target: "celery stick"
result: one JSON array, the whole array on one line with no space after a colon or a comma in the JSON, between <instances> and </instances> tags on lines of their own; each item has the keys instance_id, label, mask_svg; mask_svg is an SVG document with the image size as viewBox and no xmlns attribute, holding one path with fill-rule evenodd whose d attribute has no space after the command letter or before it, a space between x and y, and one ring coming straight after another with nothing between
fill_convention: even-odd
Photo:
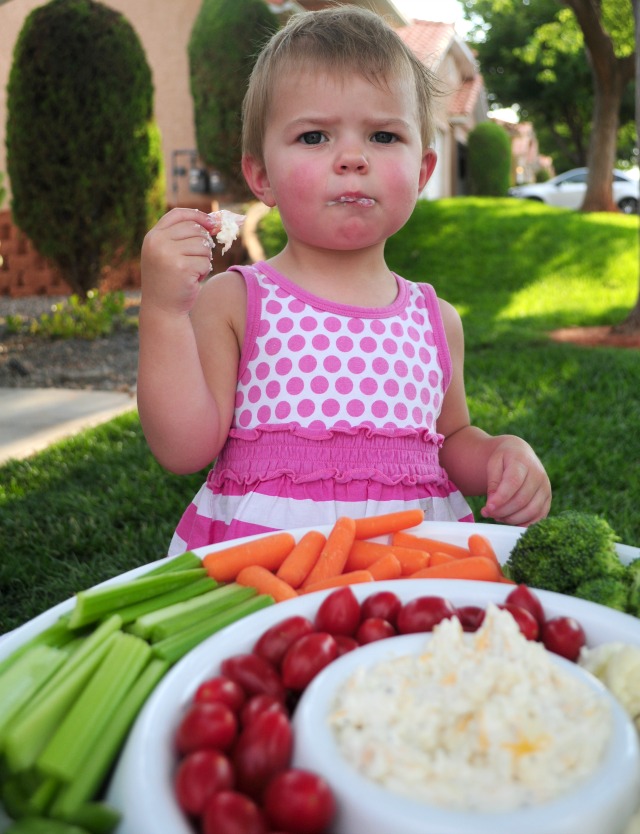
<instances>
[{"instance_id":1,"label":"celery stick","mask_svg":"<svg viewBox=\"0 0 640 834\"><path fill-rule=\"evenodd\" d=\"M34 645L13 664L0 678L0 743L4 731L26 702L31 699L34 695L62 664L68 658L64 651L44 645Z\"/></svg>"},{"instance_id":2,"label":"celery stick","mask_svg":"<svg viewBox=\"0 0 640 834\"><path fill-rule=\"evenodd\" d=\"M25 817L15 822L6 830L5 834L91 834L88 830L79 826L42 817Z\"/></svg>"},{"instance_id":3,"label":"celery stick","mask_svg":"<svg viewBox=\"0 0 640 834\"><path fill-rule=\"evenodd\" d=\"M194 598L218 587L218 582L205 575L202 579L198 579L193 582L169 592L138 602L117 610L117 615L121 618L123 623L128 624L149 613L179 602Z\"/></svg>"},{"instance_id":4,"label":"celery stick","mask_svg":"<svg viewBox=\"0 0 640 834\"><path fill-rule=\"evenodd\" d=\"M255 596L229 608L213 617L198 621L187 628L153 645L153 654L173 664L188 652L208 637L228 625L275 602L270 595Z\"/></svg>"},{"instance_id":5,"label":"celery stick","mask_svg":"<svg viewBox=\"0 0 640 834\"><path fill-rule=\"evenodd\" d=\"M201 567L202 563L200 559L190 550L175 557L171 560L165 562L146 573L145 576L153 576L163 574L168 572L184 570Z\"/></svg>"},{"instance_id":6,"label":"celery stick","mask_svg":"<svg viewBox=\"0 0 640 834\"><path fill-rule=\"evenodd\" d=\"M87 636L79 639L68 645L75 647L68 660L34 697L28 706L30 711L49 699L51 692L55 692L59 684L66 680L70 673L83 663L85 659L91 656L97 647L101 645L112 635L120 630L122 623L119 617L114 615L102 623ZM25 707L18 716L18 721L20 720ZM61 650L66 651L66 646Z\"/></svg>"},{"instance_id":7,"label":"celery stick","mask_svg":"<svg viewBox=\"0 0 640 834\"><path fill-rule=\"evenodd\" d=\"M37 694L31 702L25 706L5 735L4 751L10 772L18 772L31 766L56 730L61 720L75 701L117 636L112 633L97 644L89 654L83 654L81 661L74 664L76 655L69 659ZM82 654L83 647L75 654Z\"/></svg>"},{"instance_id":8,"label":"celery stick","mask_svg":"<svg viewBox=\"0 0 640 834\"><path fill-rule=\"evenodd\" d=\"M37 788L30 794L28 802L31 814L38 815L43 815L47 813L50 806L57 793L60 786L60 781L52 777L45 777Z\"/></svg>"},{"instance_id":9,"label":"celery stick","mask_svg":"<svg viewBox=\"0 0 640 834\"><path fill-rule=\"evenodd\" d=\"M206 575L205 569L201 567L193 570L172 572L150 577L145 576L131 581L112 585L96 587L76 593L76 602L69 621L69 627L74 629L99 620L125 606L154 596L189 583Z\"/></svg>"},{"instance_id":10,"label":"celery stick","mask_svg":"<svg viewBox=\"0 0 640 834\"><path fill-rule=\"evenodd\" d=\"M54 623L27 641L0 662L0 675L2 675L21 657L29 651L35 646L45 645L55 648L61 648L74 639L73 633L69 631L67 624L70 614L66 614L61 617Z\"/></svg>"},{"instance_id":11,"label":"celery stick","mask_svg":"<svg viewBox=\"0 0 640 834\"><path fill-rule=\"evenodd\" d=\"M74 780L62 788L52 809L53 815L79 822L82 818L77 815L80 810L92 797L96 796L117 756L131 726L150 694L169 668L168 662L153 658L146 667L118 707L109 724L107 731L98 738L89 757Z\"/></svg>"},{"instance_id":12,"label":"celery stick","mask_svg":"<svg viewBox=\"0 0 640 834\"><path fill-rule=\"evenodd\" d=\"M137 620L131 630L139 636L149 639L154 642L164 639L198 621L209 617L228 607L256 595L256 589L232 583L215 589L191 600L179 603L143 616Z\"/></svg>"},{"instance_id":13,"label":"celery stick","mask_svg":"<svg viewBox=\"0 0 640 834\"><path fill-rule=\"evenodd\" d=\"M72 824L80 826L93 834L111 834L121 820L121 815L118 811L104 803L100 802L87 803L80 808L73 817L65 821Z\"/></svg>"},{"instance_id":14,"label":"celery stick","mask_svg":"<svg viewBox=\"0 0 640 834\"><path fill-rule=\"evenodd\" d=\"M147 643L131 635L118 633L99 667L37 759L37 766L42 772L68 782L77 776L102 732L107 732L110 719L150 658L151 650Z\"/></svg>"}]
</instances>

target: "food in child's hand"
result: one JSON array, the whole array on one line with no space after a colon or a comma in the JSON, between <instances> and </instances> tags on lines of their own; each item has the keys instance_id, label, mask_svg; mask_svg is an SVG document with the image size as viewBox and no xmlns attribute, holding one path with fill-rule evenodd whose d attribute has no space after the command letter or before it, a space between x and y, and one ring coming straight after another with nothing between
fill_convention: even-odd
<instances>
[{"instance_id":1,"label":"food in child's hand","mask_svg":"<svg viewBox=\"0 0 640 834\"><path fill-rule=\"evenodd\" d=\"M210 212L209 216L220 222L220 228L216 235L216 239L218 243L223 244L222 254L226 253L238 236L241 227L245 220L245 216L226 210Z\"/></svg>"}]
</instances>

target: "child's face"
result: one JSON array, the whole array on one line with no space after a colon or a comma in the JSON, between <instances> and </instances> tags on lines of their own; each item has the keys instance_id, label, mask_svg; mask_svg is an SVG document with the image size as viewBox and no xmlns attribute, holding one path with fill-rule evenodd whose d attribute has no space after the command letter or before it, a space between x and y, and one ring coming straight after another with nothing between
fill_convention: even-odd
<instances>
[{"instance_id":1,"label":"child's face","mask_svg":"<svg viewBox=\"0 0 640 834\"><path fill-rule=\"evenodd\" d=\"M381 89L355 73L343 80L329 73L302 71L281 78L274 91L264 143L264 165L250 158L243 159L243 171L254 193L269 206L278 206L290 242L296 241L312 247L342 250L360 249L382 243L406 223L435 164L435 152L423 151L418 122L416 96L412 81L402 78L392 79Z\"/></svg>"}]
</instances>

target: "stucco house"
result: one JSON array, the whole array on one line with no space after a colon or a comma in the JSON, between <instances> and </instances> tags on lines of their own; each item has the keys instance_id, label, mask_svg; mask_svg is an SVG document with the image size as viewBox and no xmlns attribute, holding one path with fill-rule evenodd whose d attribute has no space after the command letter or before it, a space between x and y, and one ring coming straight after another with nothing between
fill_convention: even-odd
<instances>
[{"instance_id":1,"label":"stucco house","mask_svg":"<svg viewBox=\"0 0 640 834\"><path fill-rule=\"evenodd\" d=\"M211 206L211 195L194 192L191 186L190 168L198 163L196 151L193 104L190 92L187 46L202 0L175 0L160 3L156 0L105 0L108 5L125 15L137 33L145 49L152 70L155 93L155 115L162 134L163 153L167 178L166 199L168 205L188 205L206 208ZM436 110L436 148L439 158L435 173L424 194L431 199L465 193L466 137L475 124L488 116L483 84L472 53L451 24L409 20L398 11L391 0L349 0L354 4L371 8L386 19L421 59L432 68L440 80L446 93L438 99ZM5 140L7 107L6 90L15 42L27 16L33 9L43 5L43 0L0 0L0 171L4 172L8 198L0 217L0 255L5 257L5 264L0 266L0 294L6 294L15 277L7 275L14 251L19 234L12 226L8 207L10 203L10 185L6 177L6 155ZM322 0L265 0L271 11L283 19L295 11L318 9L328 4ZM24 276L28 245L21 241L20 268Z\"/></svg>"}]
</instances>

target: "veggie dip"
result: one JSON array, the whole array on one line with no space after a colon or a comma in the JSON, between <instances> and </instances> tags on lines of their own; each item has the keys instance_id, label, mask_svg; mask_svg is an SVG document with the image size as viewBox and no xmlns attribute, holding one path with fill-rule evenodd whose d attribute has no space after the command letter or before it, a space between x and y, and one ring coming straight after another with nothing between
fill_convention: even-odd
<instances>
[{"instance_id":1,"label":"veggie dip","mask_svg":"<svg viewBox=\"0 0 640 834\"><path fill-rule=\"evenodd\" d=\"M554 661L543 645L524 639L510 613L489 604L483 626L474 634L465 634L457 618L446 619L435 628L422 654L394 658L355 672L338 691L328 719L339 749L346 761L371 780L396 793L448 809L494 812L511 810L547 802L571 790L591 774L604 756L612 731L612 713L604 696Z\"/></svg>"}]
</instances>

